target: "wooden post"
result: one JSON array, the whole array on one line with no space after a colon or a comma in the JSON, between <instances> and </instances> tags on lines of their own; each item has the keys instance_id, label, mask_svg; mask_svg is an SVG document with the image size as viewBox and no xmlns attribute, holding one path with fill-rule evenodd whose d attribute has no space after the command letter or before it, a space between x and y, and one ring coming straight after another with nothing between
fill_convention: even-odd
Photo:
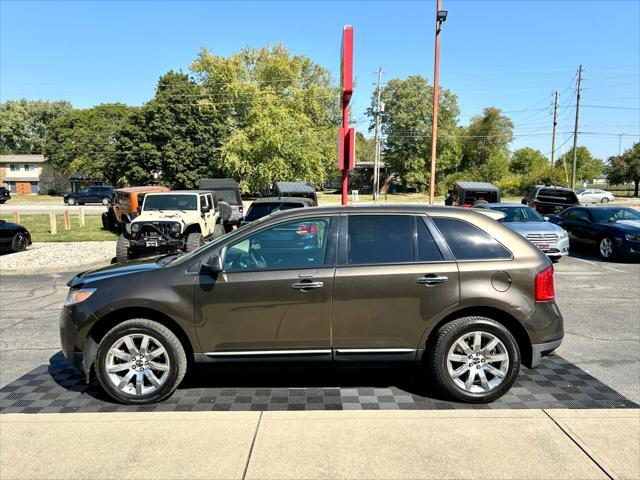
<instances>
[{"instance_id":1,"label":"wooden post","mask_svg":"<svg viewBox=\"0 0 640 480\"><path fill-rule=\"evenodd\" d=\"M13 213L13 223L19 224L20 222L20 214L16 211L14 212Z\"/></svg>"},{"instance_id":2,"label":"wooden post","mask_svg":"<svg viewBox=\"0 0 640 480\"><path fill-rule=\"evenodd\" d=\"M69 230L71 229L70 218L69 210L65 208L63 218L64 216L64 228L65 230Z\"/></svg>"},{"instance_id":3,"label":"wooden post","mask_svg":"<svg viewBox=\"0 0 640 480\"><path fill-rule=\"evenodd\" d=\"M85 225L85 216L84 207L80 207L79 210L79 223L80 227L84 227Z\"/></svg>"},{"instance_id":4,"label":"wooden post","mask_svg":"<svg viewBox=\"0 0 640 480\"><path fill-rule=\"evenodd\" d=\"M55 212L51 211L49 215L50 230L50 234L52 235L56 235L57 233L57 228L56 217Z\"/></svg>"}]
</instances>

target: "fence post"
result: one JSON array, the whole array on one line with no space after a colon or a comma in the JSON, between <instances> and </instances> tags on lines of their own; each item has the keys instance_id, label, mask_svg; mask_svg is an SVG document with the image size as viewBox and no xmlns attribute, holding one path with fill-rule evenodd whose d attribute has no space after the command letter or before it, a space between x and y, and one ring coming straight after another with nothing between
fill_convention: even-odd
<instances>
[{"instance_id":1,"label":"fence post","mask_svg":"<svg viewBox=\"0 0 640 480\"><path fill-rule=\"evenodd\" d=\"M79 212L79 223L80 227L84 227L85 225L85 216L84 207L80 207Z\"/></svg>"},{"instance_id":2,"label":"fence post","mask_svg":"<svg viewBox=\"0 0 640 480\"><path fill-rule=\"evenodd\" d=\"M50 234L52 235L56 235L57 233L57 229L56 216L55 212L51 211L49 215L50 230Z\"/></svg>"},{"instance_id":3,"label":"fence post","mask_svg":"<svg viewBox=\"0 0 640 480\"><path fill-rule=\"evenodd\" d=\"M16 211L14 212L13 213L13 223L17 223L18 225L20 222L20 214Z\"/></svg>"},{"instance_id":4,"label":"fence post","mask_svg":"<svg viewBox=\"0 0 640 480\"><path fill-rule=\"evenodd\" d=\"M64 220L64 228L65 230L69 230L71 229L70 218L69 210L65 208L63 216Z\"/></svg>"}]
</instances>

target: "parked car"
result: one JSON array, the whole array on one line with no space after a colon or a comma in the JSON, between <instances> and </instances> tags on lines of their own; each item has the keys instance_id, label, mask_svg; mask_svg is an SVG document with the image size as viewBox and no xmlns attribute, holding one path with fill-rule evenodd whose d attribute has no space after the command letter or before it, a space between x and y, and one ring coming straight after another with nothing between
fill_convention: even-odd
<instances>
[{"instance_id":1,"label":"parked car","mask_svg":"<svg viewBox=\"0 0 640 480\"><path fill-rule=\"evenodd\" d=\"M324 207L292 209L254 221L192 252L107 267L77 275L69 282L70 290L61 315L61 338L63 354L90 378L93 373L109 396L123 403L140 404L164 400L178 387L189 364L237 362L316 362L347 366L363 362L425 364L437 385L455 399L470 402L489 402L503 395L515 381L521 364L532 367L561 344L564 322L554 299L553 269L550 260L536 247L502 224L472 210L404 205L372 205L357 207ZM154 197L167 193L147 195L145 205Z\"/></svg>"},{"instance_id":2,"label":"parked car","mask_svg":"<svg viewBox=\"0 0 640 480\"><path fill-rule=\"evenodd\" d=\"M90 187L84 188L75 192L67 194L63 197L65 204L72 205L81 205L89 203L100 203L106 206L110 205L113 199L114 186L92 186Z\"/></svg>"},{"instance_id":3,"label":"parked car","mask_svg":"<svg viewBox=\"0 0 640 480\"><path fill-rule=\"evenodd\" d=\"M241 191L238 182L230 178L224 179L201 179L199 183L200 190L215 191L217 200L225 203L231 206L231 216L224 223L225 232L229 232L235 227L239 227L244 219L244 210L243 201L241 195Z\"/></svg>"},{"instance_id":4,"label":"parked car","mask_svg":"<svg viewBox=\"0 0 640 480\"><path fill-rule=\"evenodd\" d=\"M614 195L610 192L599 189L581 189L576 191L576 195L580 203L608 203L615 200Z\"/></svg>"},{"instance_id":5,"label":"parked car","mask_svg":"<svg viewBox=\"0 0 640 480\"><path fill-rule=\"evenodd\" d=\"M548 221L542 216L530 207L515 203L490 203L483 208L504 213L504 217L498 220L506 226L524 237L539 248L554 262L559 261L562 257L569 254L569 240L567 232L557 225Z\"/></svg>"},{"instance_id":6,"label":"parked car","mask_svg":"<svg viewBox=\"0 0 640 480\"><path fill-rule=\"evenodd\" d=\"M221 236L224 232L222 221L230 215L230 207L220 208L221 204L210 191L185 191L187 190L145 194L140 214L128 224L125 232L118 236L116 248L116 260L122 262L146 254L166 253L180 250L190 252L198 248L208 241ZM222 218L220 212L225 212Z\"/></svg>"},{"instance_id":7,"label":"parked car","mask_svg":"<svg viewBox=\"0 0 640 480\"><path fill-rule=\"evenodd\" d=\"M12 198L9 190L5 187L0 187L0 204L3 204Z\"/></svg>"},{"instance_id":8,"label":"parked car","mask_svg":"<svg viewBox=\"0 0 640 480\"><path fill-rule=\"evenodd\" d=\"M640 213L632 208L620 207L570 207L549 220L567 230L571 244L580 244L592 247L596 247L601 258L608 260L616 258L625 259L640 259Z\"/></svg>"},{"instance_id":9,"label":"parked car","mask_svg":"<svg viewBox=\"0 0 640 480\"><path fill-rule=\"evenodd\" d=\"M521 203L530 206L543 215L559 213L561 211L570 206L579 205L579 201L574 191L569 188L558 186L552 186L540 185L535 187L522 199Z\"/></svg>"},{"instance_id":10,"label":"parked car","mask_svg":"<svg viewBox=\"0 0 640 480\"><path fill-rule=\"evenodd\" d=\"M161 186L142 186L140 187L131 187L114 190L114 200L107 212L102 214L102 218L103 228L107 230L120 230L122 226L128 223L137 216L145 195L148 193L166 192L171 189Z\"/></svg>"},{"instance_id":11,"label":"parked car","mask_svg":"<svg viewBox=\"0 0 640 480\"><path fill-rule=\"evenodd\" d=\"M275 182L273 188L273 196L281 198L291 197L300 198L306 198L313 201L313 206L317 206L317 194L315 188L311 185L305 182L289 182L281 181L279 182Z\"/></svg>"},{"instance_id":12,"label":"parked car","mask_svg":"<svg viewBox=\"0 0 640 480\"><path fill-rule=\"evenodd\" d=\"M14 252L25 251L32 243L31 235L28 230L23 226L19 224L7 222L4 220L0 220L0 249L5 251L8 250Z\"/></svg>"},{"instance_id":13,"label":"parked car","mask_svg":"<svg viewBox=\"0 0 640 480\"><path fill-rule=\"evenodd\" d=\"M249 223L277 211L287 210L297 208L307 208L316 205L312 199L304 198L297 198L263 198L255 200L250 206L245 217L244 223Z\"/></svg>"},{"instance_id":14,"label":"parked car","mask_svg":"<svg viewBox=\"0 0 640 480\"><path fill-rule=\"evenodd\" d=\"M500 192L499 188L489 183L483 182L455 182L451 193L450 202L451 206L460 206L468 208L478 204L495 203L500 202Z\"/></svg>"}]
</instances>

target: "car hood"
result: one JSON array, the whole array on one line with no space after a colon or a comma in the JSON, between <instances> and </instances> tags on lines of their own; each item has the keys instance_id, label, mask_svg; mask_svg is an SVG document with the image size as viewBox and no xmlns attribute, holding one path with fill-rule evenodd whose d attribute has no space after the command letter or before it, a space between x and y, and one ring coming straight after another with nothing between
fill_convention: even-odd
<instances>
[{"instance_id":1,"label":"car hood","mask_svg":"<svg viewBox=\"0 0 640 480\"><path fill-rule=\"evenodd\" d=\"M167 212L162 213L158 211L146 211L148 212L143 212L141 216L137 217L134 221L135 223L144 222L163 221L167 221L182 222L182 218L186 215L190 214L183 214Z\"/></svg>"},{"instance_id":2,"label":"car hood","mask_svg":"<svg viewBox=\"0 0 640 480\"><path fill-rule=\"evenodd\" d=\"M120 263L101 268L80 273L70 280L67 285L72 288L77 288L88 285L110 278L128 276L155 270L161 268L157 263L157 258L149 258L145 259Z\"/></svg>"},{"instance_id":3,"label":"car hood","mask_svg":"<svg viewBox=\"0 0 640 480\"><path fill-rule=\"evenodd\" d=\"M564 231L561 227L549 222L503 222L503 226L504 225L517 233L524 235L531 233L554 233L559 234Z\"/></svg>"},{"instance_id":4,"label":"car hood","mask_svg":"<svg viewBox=\"0 0 640 480\"><path fill-rule=\"evenodd\" d=\"M640 220L617 220L616 222L600 223L603 225L616 227L626 232L630 232L637 233L640 229Z\"/></svg>"}]
</instances>

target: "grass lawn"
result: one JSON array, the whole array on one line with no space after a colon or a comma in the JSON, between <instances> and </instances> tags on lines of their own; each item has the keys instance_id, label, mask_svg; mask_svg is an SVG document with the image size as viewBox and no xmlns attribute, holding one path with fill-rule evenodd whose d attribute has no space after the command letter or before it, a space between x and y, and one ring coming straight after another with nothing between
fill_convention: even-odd
<instances>
[{"instance_id":1,"label":"grass lawn","mask_svg":"<svg viewBox=\"0 0 640 480\"><path fill-rule=\"evenodd\" d=\"M63 197L59 196L37 195L30 195L12 194L10 199L6 205L13 203L40 203L45 202L50 203L58 203L63 204Z\"/></svg>"},{"instance_id":2,"label":"grass lawn","mask_svg":"<svg viewBox=\"0 0 640 480\"><path fill-rule=\"evenodd\" d=\"M64 230L64 218L62 214L56 214L57 231L57 235L51 235L49 231L49 215L39 214L20 214L20 223L30 231L33 242L70 242L116 240L116 234L102 229L102 224L101 217L96 215L85 215L85 226L81 228L79 225L79 214L73 214L70 216L71 222L71 230ZM12 215L6 214L0 214L0 219L12 222Z\"/></svg>"}]
</instances>

